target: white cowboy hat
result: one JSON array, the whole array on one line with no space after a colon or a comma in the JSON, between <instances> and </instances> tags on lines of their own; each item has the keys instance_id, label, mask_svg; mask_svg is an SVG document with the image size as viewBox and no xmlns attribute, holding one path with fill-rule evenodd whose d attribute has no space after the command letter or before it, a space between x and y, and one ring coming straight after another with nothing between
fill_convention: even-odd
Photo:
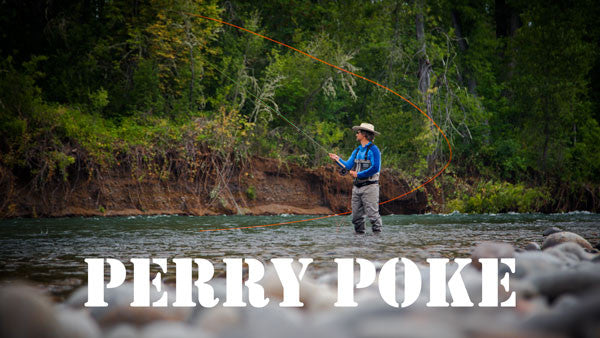
<instances>
[{"instance_id":1,"label":"white cowboy hat","mask_svg":"<svg viewBox=\"0 0 600 338\"><path fill-rule=\"evenodd\" d=\"M353 126L352 129L353 130L355 131L362 130L368 131L374 133L375 135L379 135L380 133L374 130L374 126L372 124L368 123L361 123L360 126Z\"/></svg>"}]
</instances>

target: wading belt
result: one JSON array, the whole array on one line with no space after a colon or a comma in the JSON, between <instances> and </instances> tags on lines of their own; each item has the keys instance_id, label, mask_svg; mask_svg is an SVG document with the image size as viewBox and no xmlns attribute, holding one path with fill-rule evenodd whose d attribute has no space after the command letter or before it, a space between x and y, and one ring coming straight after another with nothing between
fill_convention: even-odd
<instances>
[{"instance_id":1,"label":"wading belt","mask_svg":"<svg viewBox=\"0 0 600 338\"><path fill-rule=\"evenodd\" d=\"M359 187L359 188L364 186L378 183L378 180L374 181L368 181L356 183L355 181L354 186Z\"/></svg>"}]
</instances>

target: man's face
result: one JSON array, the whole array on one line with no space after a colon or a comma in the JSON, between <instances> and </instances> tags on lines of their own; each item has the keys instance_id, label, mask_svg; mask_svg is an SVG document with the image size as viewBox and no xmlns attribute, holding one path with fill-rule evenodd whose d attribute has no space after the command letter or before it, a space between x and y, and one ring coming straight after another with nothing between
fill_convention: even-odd
<instances>
[{"instance_id":1,"label":"man's face","mask_svg":"<svg viewBox=\"0 0 600 338\"><path fill-rule=\"evenodd\" d=\"M364 136L360 130L357 130L356 133L356 139L359 143L360 142L364 139Z\"/></svg>"}]
</instances>

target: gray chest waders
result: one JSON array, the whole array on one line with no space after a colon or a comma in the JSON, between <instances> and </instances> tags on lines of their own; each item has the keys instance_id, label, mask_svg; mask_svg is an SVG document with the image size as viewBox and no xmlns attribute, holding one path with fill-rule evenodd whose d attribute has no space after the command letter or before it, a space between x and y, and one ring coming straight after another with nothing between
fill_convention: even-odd
<instances>
[{"instance_id":1,"label":"gray chest waders","mask_svg":"<svg viewBox=\"0 0 600 338\"><path fill-rule=\"evenodd\" d=\"M371 167L371 162L368 158L368 152L373 145L371 142L367 147L365 154L364 159L358 159L358 155L355 160L353 166L351 170L358 172L365 170ZM378 183L379 173L377 173L369 177L362 179L355 178L353 183L355 187L360 187L372 184Z\"/></svg>"}]
</instances>

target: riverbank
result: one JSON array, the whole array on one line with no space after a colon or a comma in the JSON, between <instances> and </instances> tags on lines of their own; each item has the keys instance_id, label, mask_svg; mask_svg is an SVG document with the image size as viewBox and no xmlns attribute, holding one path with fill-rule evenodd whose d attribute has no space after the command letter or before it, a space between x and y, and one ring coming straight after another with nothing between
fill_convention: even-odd
<instances>
[{"instance_id":1,"label":"riverbank","mask_svg":"<svg viewBox=\"0 0 600 338\"><path fill-rule=\"evenodd\" d=\"M174 215L208 216L213 215L272 215L285 214L308 215L350 212L352 181L350 175L340 176L337 166L331 164L315 168L308 168L289 161L255 156L236 161L215 153L198 151L195 160L189 164L184 158L151 159L138 163L131 160L114 159L115 165L95 168L74 148L77 161L66 167L63 177L56 177L39 184L26 173L0 167L0 218L27 217L40 217ZM466 213L544 212L551 213L581 210L595 212L600 211L600 187L585 187L572 191L567 187L552 190L548 187L528 187L521 183L498 182L481 177L463 178L450 172L442 175L419 190L381 206L381 215L397 214L449 213L455 211ZM411 177L398 170L384 169L381 174L380 201L384 202L404 194L429 179Z\"/></svg>"},{"instance_id":2,"label":"riverbank","mask_svg":"<svg viewBox=\"0 0 600 338\"><path fill-rule=\"evenodd\" d=\"M311 169L273 159L255 157L238 166L225 169L213 165L196 178L173 175L164 180L148 172L138 171L132 172L130 168L121 168L99 173L91 177L84 172L71 172L68 180L56 181L39 189L33 189L30 183L19 180L11 171L3 170L0 179L0 187L5 193L0 199L0 218L17 217L120 216L171 214L202 216L228 214L255 215L298 214L330 214L350 211L350 201L352 184L350 175L341 176L333 165ZM422 189L403 198L381 206L381 214L420 214L431 211L426 190ZM383 170L381 179L380 199L384 201L410 191L416 182L409 183L390 170Z\"/></svg>"}]
</instances>

